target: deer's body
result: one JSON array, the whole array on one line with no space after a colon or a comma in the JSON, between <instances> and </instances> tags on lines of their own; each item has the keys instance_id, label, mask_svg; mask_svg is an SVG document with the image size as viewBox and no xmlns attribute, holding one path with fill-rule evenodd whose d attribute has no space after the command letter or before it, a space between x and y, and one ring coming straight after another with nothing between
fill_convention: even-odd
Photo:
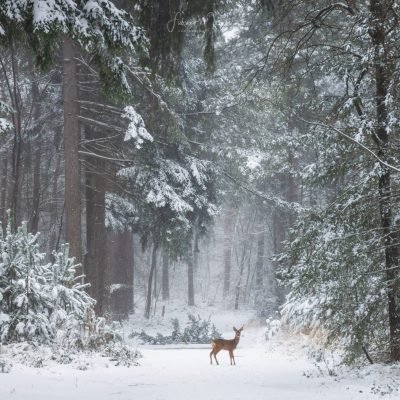
<instances>
[{"instance_id":1,"label":"deer's body","mask_svg":"<svg viewBox=\"0 0 400 400\"><path fill-rule=\"evenodd\" d=\"M213 355L215 360L218 366L219 364L216 356L221 350L225 350L229 352L230 360L230 364L236 365L234 356L233 352L236 348L239 342L241 333L243 329L243 327L238 330L234 326L233 330L235 331L235 338L230 340L220 339L213 339L211 343L212 349L210 353L210 361L212 365L212 357Z\"/></svg>"}]
</instances>

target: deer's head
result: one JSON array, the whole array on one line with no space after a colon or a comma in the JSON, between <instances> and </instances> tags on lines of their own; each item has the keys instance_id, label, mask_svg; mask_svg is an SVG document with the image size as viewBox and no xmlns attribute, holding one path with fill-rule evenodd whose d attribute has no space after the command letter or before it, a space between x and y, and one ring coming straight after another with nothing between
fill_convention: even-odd
<instances>
[{"instance_id":1,"label":"deer's head","mask_svg":"<svg viewBox=\"0 0 400 400\"><path fill-rule=\"evenodd\" d=\"M238 339L236 340L240 339L241 332L242 332L244 327L243 326L239 329L238 329L234 327L233 328L234 332L235 330L235 339Z\"/></svg>"}]
</instances>

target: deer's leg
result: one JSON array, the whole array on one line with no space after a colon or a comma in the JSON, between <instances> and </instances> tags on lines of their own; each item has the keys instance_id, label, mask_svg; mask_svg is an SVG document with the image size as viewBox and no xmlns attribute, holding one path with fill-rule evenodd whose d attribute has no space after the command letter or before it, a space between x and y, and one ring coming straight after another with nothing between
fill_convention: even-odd
<instances>
[{"instance_id":1,"label":"deer's leg","mask_svg":"<svg viewBox=\"0 0 400 400\"><path fill-rule=\"evenodd\" d=\"M233 362L233 364L236 366L234 355L233 350L231 355Z\"/></svg>"},{"instance_id":2,"label":"deer's leg","mask_svg":"<svg viewBox=\"0 0 400 400\"><path fill-rule=\"evenodd\" d=\"M232 359L234 362L233 351L231 350L229 350L230 361L230 365L232 365Z\"/></svg>"},{"instance_id":3,"label":"deer's leg","mask_svg":"<svg viewBox=\"0 0 400 400\"><path fill-rule=\"evenodd\" d=\"M218 365L219 365L218 361L216 357L216 354L218 354L219 350L215 350L214 353L214 357L217 364Z\"/></svg>"},{"instance_id":4,"label":"deer's leg","mask_svg":"<svg viewBox=\"0 0 400 400\"><path fill-rule=\"evenodd\" d=\"M210 360L212 366L212 356L214 351L213 349L210 353Z\"/></svg>"}]
</instances>

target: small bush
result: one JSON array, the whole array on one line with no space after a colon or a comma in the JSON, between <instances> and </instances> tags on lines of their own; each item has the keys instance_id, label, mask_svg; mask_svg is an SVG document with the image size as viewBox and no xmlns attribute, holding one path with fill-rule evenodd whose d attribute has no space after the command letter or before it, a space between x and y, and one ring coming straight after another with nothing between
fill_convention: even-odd
<instances>
[{"instance_id":1,"label":"small bush","mask_svg":"<svg viewBox=\"0 0 400 400\"><path fill-rule=\"evenodd\" d=\"M6 360L0 359L0 373L10 373L10 372L12 368L12 364Z\"/></svg>"},{"instance_id":2,"label":"small bush","mask_svg":"<svg viewBox=\"0 0 400 400\"><path fill-rule=\"evenodd\" d=\"M127 366L125 367L137 366L139 365L138 361L142 356L140 352L127 346L120 342L110 342L105 348L103 353L105 357L109 357L110 361L115 362L114 366Z\"/></svg>"},{"instance_id":3,"label":"small bush","mask_svg":"<svg viewBox=\"0 0 400 400\"><path fill-rule=\"evenodd\" d=\"M278 333L281 327L281 321L277 319L267 318L266 321L266 328L265 337L267 341L269 340Z\"/></svg>"},{"instance_id":4,"label":"small bush","mask_svg":"<svg viewBox=\"0 0 400 400\"><path fill-rule=\"evenodd\" d=\"M197 317L192 314L188 314L188 320L187 325L182 333L178 319L173 319L172 322L173 329L170 335L165 336L159 333L154 336L148 334L143 330L140 332L133 332L130 334L130 338L139 338L143 344L162 345L182 343L199 344L209 344L212 338L218 338L222 336L217 330L214 324L211 324L210 319L203 319L199 316Z\"/></svg>"}]
</instances>

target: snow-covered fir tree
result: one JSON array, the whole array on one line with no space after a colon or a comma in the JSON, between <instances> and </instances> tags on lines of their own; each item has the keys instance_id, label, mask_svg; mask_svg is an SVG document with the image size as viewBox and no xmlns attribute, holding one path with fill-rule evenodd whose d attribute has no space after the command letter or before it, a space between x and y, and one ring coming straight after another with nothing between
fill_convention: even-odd
<instances>
[{"instance_id":1,"label":"snow-covered fir tree","mask_svg":"<svg viewBox=\"0 0 400 400\"><path fill-rule=\"evenodd\" d=\"M94 300L88 296L79 276L76 276L76 266L73 259L68 256L68 245L63 245L59 251L54 253L54 262L47 262L45 253L39 251L38 234L33 235L27 231L26 222L13 233L10 217L4 236L0 240L0 336L3 343L13 341L26 340L42 342L52 342L58 330L65 328L66 324L73 320L76 330L82 329L85 321L87 310L94 305Z\"/></svg>"}]
</instances>

